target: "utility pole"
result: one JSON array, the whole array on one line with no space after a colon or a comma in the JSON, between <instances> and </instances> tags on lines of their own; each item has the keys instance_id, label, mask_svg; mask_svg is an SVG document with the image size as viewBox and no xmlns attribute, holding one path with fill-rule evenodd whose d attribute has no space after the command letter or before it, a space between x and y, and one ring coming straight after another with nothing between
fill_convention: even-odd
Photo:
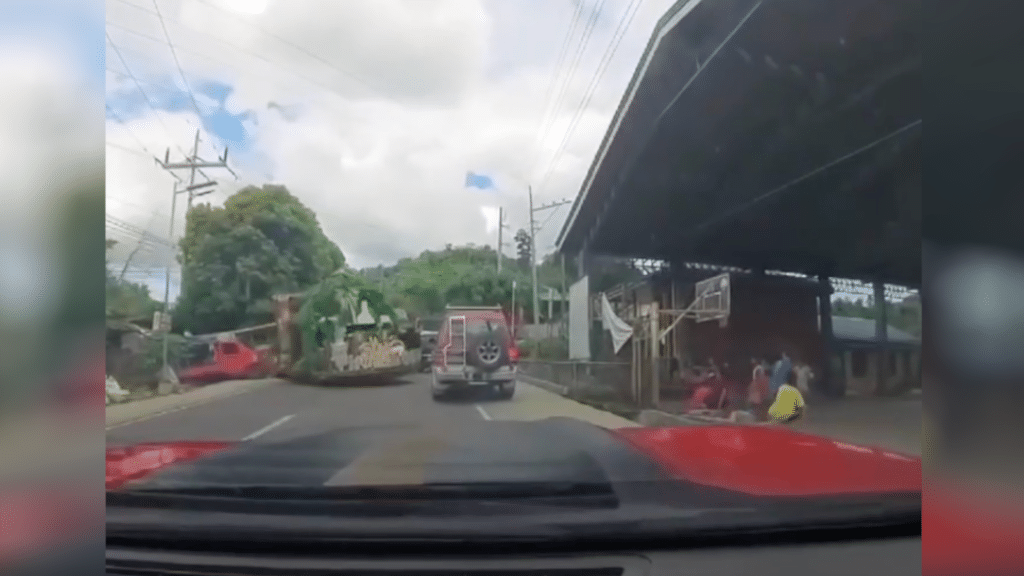
<instances>
[{"instance_id":1,"label":"utility pole","mask_svg":"<svg viewBox=\"0 0 1024 576\"><path fill-rule=\"evenodd\" d=\"M567 339L568 337L568 324L567 307L566 303L567 299L567 280L565 262L565 255L563 251L560 255L561 257L561 293L559 309L560 311L560 319L563 326L563 337Z\"/></svg>"},{"instance_id":2,"label":"utility pole","mask_svg":"<svg viewBox=\"0 0 1024 576\"><path fill-rule=\"evenodd\" d=\"M530 241L530 247L531 268L533 291L533 324L538 325L538 308L539 304L538 295L538 281L536 261L536 242L535 235L536 229L534 217L535 210L533 206L532 191L532 186L528 186L529 199Z\"/></svg>"},{"instance_id":3,"label":"utility pole","mask_svg":"<svg viewBox=\"0 0 1024 576\"><path fill-rule=\"evenodd\" d=\"M499 207L498 237L497 258L497 271L500 275L502 271L503 240L504 216L503 207Z\"/></svg>"},{"instance_id":4,"label":"utility pole","mask_svg":"<svg viewBox=\"0 0 1024 576\"><path fill-rule=\"evenodd\" d=\"M516 313L516 292L517 284L516 280L513 280L512 285L512 328L513 340L515 340L516 336L517 327L518 323Z\"/></svg>"},{"instance_id":5,"label":"utility pole","mask_svg":"<svg viewBox=\"0 0 1024 576\"><path fill-rule=\"evenodd\" d=\"M533 287L533 320L534 324L538 324L538 308L539 304L538 289L537 264L536 233L540 228L535 224L534 214L543 210L549 209L571 203L569 200L563 200L534 208L532 196L532 187L529 188L530 232L531 254L531 264Z\"/></svg>"},{"instance_id":6,"label":"utility pole","mask_svg":"<svg viewBox=\"0 0 1024 576\"><path fill-rule=\"evenodd\" d=\"M187 186L179 190L176 181L173 188L168 241L171 245L170 255L167 267L165 281L164 309L161 315L160 331L164 333L162 351L164 376L170 374L168 359L168 344L170 332L169 299L169 293L171 270L176 253L174 246L174 218L176 210L176 198L179 193L188 193L188 205L187 210L191 210L193 198L207 194L213 191L197 192L216 185L215 181L210 180L196 185L195 178L197 171L202 175L202 168L226 168L237 180L237 175L228 167L227 162L228 151L225 147L224 155L215 162L204 161L198 157L198 147L201 135L197 129L192 155L182 162L170 163L170 149L168 148L162 161L156 157L156 163L173 175L175 170L186 169L190 171L189 181Z\"/></svg>"},{"instance_id":7,"label":"utility pole","mask_svg":"<svg viewBox=\"0 0 1024 576\"><path fill-rule=\"evenodd\" d=\"M187 212L191 210L194 198L208 194L213 191L195 193L195 177L197 172L205 176L202 171L203 168L222 168L228 170L237 181L237 176L227 164L228 151L225 147L224 155L215 162L205 161L198 156L198 147L200 140L200 133L197 129L192 154L184 162L170 163L168 148L163 161L157 158L157 163L166 170L189 169L190 175L188 187L193 189L189 194ZM210 186L217 183L209 179Z\"/></svg>"}]
</instances>

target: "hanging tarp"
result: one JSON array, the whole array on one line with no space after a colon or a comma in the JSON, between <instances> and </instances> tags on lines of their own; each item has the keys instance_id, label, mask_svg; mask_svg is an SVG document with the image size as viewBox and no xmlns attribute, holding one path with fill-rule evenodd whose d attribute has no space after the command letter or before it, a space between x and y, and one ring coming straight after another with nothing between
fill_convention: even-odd
<instances>
[{"instance_id":1,"label":"hanging tarp","mask_svg":"<svg viewBox=\"0 0 1024 576\"><path fill-rule=\"evenodd\" d=\"M617 316L614 311L608 299L606 294L602 293L601 297L602 315L602 319L605 329L610 331L614 347L614 352L617 354L625 343L629 340L633 333L633 329L631 325Z\"/></svg>"}]
</instances>

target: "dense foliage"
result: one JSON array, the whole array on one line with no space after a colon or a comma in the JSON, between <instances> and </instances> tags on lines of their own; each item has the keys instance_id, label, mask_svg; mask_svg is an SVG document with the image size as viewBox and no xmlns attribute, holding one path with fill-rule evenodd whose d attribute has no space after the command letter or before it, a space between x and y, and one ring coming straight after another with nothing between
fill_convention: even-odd
<instances>
[{"instance_id":1,"label":"dense foliage","mask_svg":"<svg viewBox=\"0 0 1024 576\"><path fill-rule=\"evenodd\" d=\"M302 357L299 366L300 370L310 371L322 368L324 347L344 335L347 327L355 323L362 309L364 302L377 327L375 336L382 337L384 325L383 317L387 316L393 324L397 323L397 316L394 308L387 304L382 293L372 287L365 278L350 272L341 270L333 274L307 291L296 318L301 334Z\"/></svg>"},{"instance_id":2,"label":"dense foliage","mask_svg":"<svg viewBox=\"0 0 1024 576\"><path fill-rule=\"evenodd\" d=\"M174 313L176 328L199 334L233 329L270 322L273 318L271 299L272 294L295 292L307 289L345 266L345 259L340 249L324 235L314 212L305 206L282 185L265 185L261 187L246 187L229 198L223 207L196 205L187 216L185 237L181 240L182 288Z\"/></svg>"},{"instance_id":3,"label":"dense foliage","mask_svg":"<svg viewBox=\"0 0 1024 576\"><path fill-rule=\"evenodd\" d=\"M886 302L886 309L887 322L892 326L915 336L921 337L922 327L921 305L919 300L901 303ZM843 298L837 298L832 301L832 314L838 316L871 319L876 317L877 311L872 298L868 297L865 301Z\"/></svg>"},{"instance_id":4,"label":"dense foliage","mask_svg":"<svg viewBox=\"0 0 1024 576\"><path fill-rule=\"evenodd\" d=\"M530 270L519 267L516 261L508 258L504 260L502 273L497 273L497 255L493 248L473 246L454 247L449 245L442 251L424 251L418 257L401 259L395 266L364 269L361 274L381 289L390 302L416 316L429 316L441 313L447 304L458 305L501 305L510 311L513 297L513 281L515 285L516 310L528 316L532 313L532 286ZM552 256L537 268L539 284L561 291L562 275L560 261ZM541 305L541 313L547 310Z\"/></svg>"}]
</instances>

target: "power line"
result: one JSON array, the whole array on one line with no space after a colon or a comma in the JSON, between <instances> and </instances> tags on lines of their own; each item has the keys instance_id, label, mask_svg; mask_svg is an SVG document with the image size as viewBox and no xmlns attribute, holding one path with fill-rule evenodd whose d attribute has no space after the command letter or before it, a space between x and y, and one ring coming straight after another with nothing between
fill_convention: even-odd
<instances>
[{"instance_id":1,"label":"power line","mask_svg":"<svg viewBox=\"0 0 1024 576\"><path fill-rule=\"evenodd\" d=\"M549 114L554 111L548 109L554 102L551 98L553 90L558 81L565 63L565 58L568 52L568 47L577 27L580 22L584 6L583 2L579 0L573 13L555 64L550 81L543 100L544 107L536 128L537 132L529 165L531 169L536 162L536 158L543 140L541 129L543 125L545 138L549 125Z\"/></svg>"},{"instance_id":2,"label":"power line","mask_svg":"<svg viewBox=\"0 0 1024 576\"><path fill-rule=\"evenodd\" d=\"M554 155L541 181L540 188L544 188L553 173L554 169L567 147L569 142L592 99L598 86L640 7L644 0L631 0L625 11L601 60L594 74Z\"/></svg>"},{"instance_id":3,"label":"power line","mask_svg":"<svg viewBox=\"0 0 1024 576\"><path fill-rule=\"evenodd\" d=\"M155 112L157 118L169 139L171 136L170 132L148 94L143 88L139 80L131 70L123 56L119 48L113 41L108 31L106 33L106 38L109 44L114 51L123 66L128 77L134 81L140 93L146 101L148 106Z\"/></svg>"},{"instance_id":4,"label":"power line","mask_svg":"<svg viewBox=\"0 0 1024 576\"><path fill-rule=\"evenodd\" d=\"M316 60L342 75L356 82L372 93L379 94L380 90L364 79L346 70L301 46L252 23L248 22L229 10L202 0L196 0L200 3L224 13L233 19L250 27L269 37L274 39L307 56ZM332 92L335 90L287 69L283 65L276 63L249 50L240 47L205 31L189 29L193 32L218 41L239 51L262 60L270 64L304 78ZM121 3L147 13L156 15L156 13L143 7L124 0L116 0ZM144 34L138 33L123 26L116 26L163 44L163 41ZM165 19L179 24L183 24L180 20L169 18ZM178 49L188 53L193 51L183 50L179 46Z\"/></svg>"},{"instance_id":5,"label":"power line","mask_svg":"<svg viewBox=\"0 0 1024 576\"><path fill-rule=\"evenodd\" d=\"M173 245L168 241L148 231L109 214L105 214L106 225L122 230L135 236L144 236L150 238L155 242L170 246Z\"/></svg>"},{"instance_id":6,"label":"power line","mask_svg":"<svg viewBox=\"0 0 1024 576\"><path fill-rule=\"evenodd\" d=\"M550 120L548 128L553 125L555 117L563 102L564 98L569 86L574 78L583 54L589 42L591 35L602 10L605 0L599 0L598 4L588 20L584 28L571 64L559 90L555 105L553 109L554 111ZM542 145L547 138L547 130L545 130L545 135L541 141Z\"/></svg>"},{"instance_id":7,"label":"power line","mask_svg":"<svg viewBox=\"0 0 1024 576\"><path fill-rule=\"evenodd\" d=\"M209 34L196 31L242 54L259 60L275 68L323 89L330 94L340 97L335 87L329 86L304 74L297 72L267 58ZM107 27L121 30L126 33L163 45L163 40L113 22L107 22ZM234 67L238 65L230 63L223 59L215 58L205 53L178 46L179 51L210 61ZM279 86L285 86L283 82L270 82Z\"/></svg>"},{"instance_id":8,"label":"power line","mask_svg":"<svg viewBox=\"0 0 1024 576\"><path fill-rule=\"evenodd\" d=\"M375 93L380 93L379 89L375 87L365 80L341 68L327 60L294 43L263 28L246 22L233 13L220 6L213 5L205 0L198 0L200 3L221 11L238 20L245 23L258 30L262 33L283 43L322 63L362 85L366 88Z\"/></svg>"},{"instance_id":9,"label":"power line","mask_svg":"<svg viewBox=\"0 0 1024 576\"><path fill-rule=\"evenodd\" d=\"M172 140L172 134L161 116L159 111L148 94L143 88L141 82L128 65L119 47L113 41L109 33L110 32L106 32L106 37L107 41L115 53L125 70L124 74L133 80L140 93L144 98L148 106L153 112L168 138ZM182 151L179 146L179 151Z\"/></svg>"},{"instance_id":10,"label":"power line","mask_svg":"<svg viewBox=\"0 0 1024 576\"><path fill-rule=\"evenodd\" d=\"M169 48L178 71L188 93L192 104L198 116L202 119L202 114L195 99L194 94L188 82L179 60L173 43L167 30L166 23L160 11L157 0L152 0L153 5L166 39Z\"/></svg>"},{"instance_id":11,"label":"power line","mask_svg":"<svg viewBox=\"0 0 1024 576\"><path fill-rule=\"evenodd\" d=\"M152 158L152 154L130 148L113 142L108 141L104 144L107 146L122 150L122 151L150 159Z\"/></svg>"},{"instance_id":12,"label":"power line","mask_svg":"<svg viewBox=\"0 0 1024 576\"><path fill-rule=\"evenodd\" d=\"M143 142L138 136L118 114L108 105L106 105L106 109L117 122L123 126L125 130L129 132L138 143L142 150L148 154L153 155Z\"/></svg>"}]
</instances>

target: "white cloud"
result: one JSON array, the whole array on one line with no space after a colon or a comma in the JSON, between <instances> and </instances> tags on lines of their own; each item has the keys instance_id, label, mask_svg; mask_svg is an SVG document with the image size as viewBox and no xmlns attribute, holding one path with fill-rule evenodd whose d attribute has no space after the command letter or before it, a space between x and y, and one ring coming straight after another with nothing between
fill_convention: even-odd
<instances>
[{"instance_id":1,"label":"white cloud","mask_svg":"<svg viewBox=\"0 0 1024 576\"><path fill-rule=\"evenodd\" d=\"M255 111L251 161L242 183L225 185L212 201L218 202L244 182L261 183L268 172L317 212L327 235L339 244L353 266L374 265L450 244L495 245L495 224L481 208L504 206L511 232L528 226L526 183L532 183L537 205L575 196L655 22L670 0L645 3L557 163L551 162L623 10L626 0L609 0L546 139L537 142L554 67L572 9L558 2L486 0L348 0L270 1L262 14L248 14L215 8L221 0L161 0L159 4L185 72L227 83L235 88L227 102L228 112ZM170 206L170 182L166 174L143 156L108 147L109 211L140 226L166 227ZM115 2L108 4L108 31L136 76L165 86L181 83L151 3L138 1L139 9ZM193 113L161 114L166 131L153 113L131 121L128 131L108 120L108 141L138 150L140 138L151 151L161 153L170 143L188 147L196 122ZM503 191L497 195L462 188L466 170L492 175ZM539 250L549 250L569 208L561 208L538 235ZM111 75L108 91L135 84ZM108 53L108 68L122 69L116 55ZM214 154L209 143L202 154ZM546 187L539 184L550 171Z\"/></svg>"}]
</instances>

